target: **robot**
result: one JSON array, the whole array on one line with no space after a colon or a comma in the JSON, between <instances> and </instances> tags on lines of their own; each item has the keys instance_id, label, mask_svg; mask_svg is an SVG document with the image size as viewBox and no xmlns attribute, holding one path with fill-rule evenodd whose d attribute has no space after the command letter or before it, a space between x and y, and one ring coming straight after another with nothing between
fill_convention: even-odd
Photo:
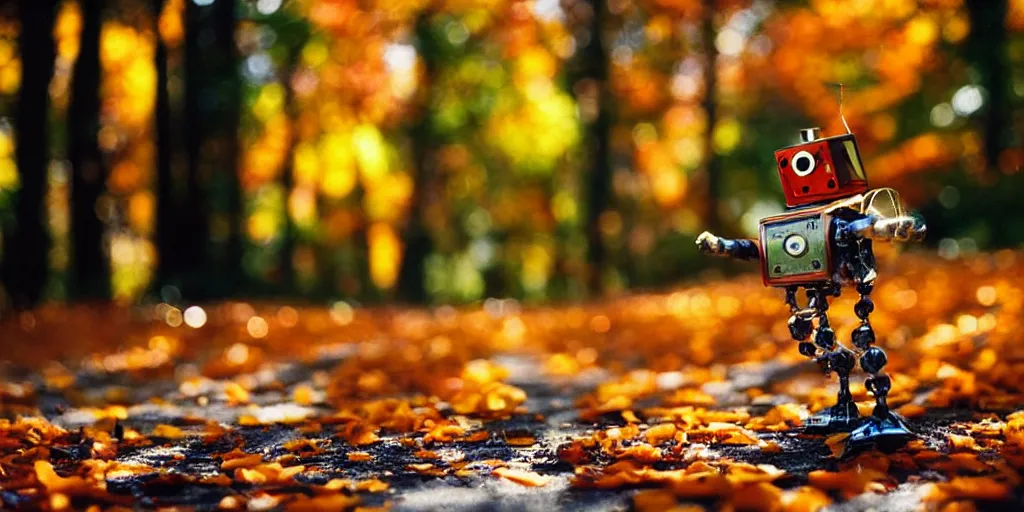
<instances>
[{"instance_id":1,"label":"robot","mask_svg":"<svg viewBox=\"0 0 1024 512\"><path fill-rule=\"evenodd\" d=\"M822 139L818 127L800 131L800 143L775 151L775 158L787 206L785 213L761 219L759 240L721 238L705 231L695 241L702 253L759 262L764 286L783 288L791 314L788 325L792 337L799 342L800 353L816 361L827 375L834 371L840 380L836 405L808 418L804 428L809 433L850 432L849 443L872 442L912 436L903 419L889 409L886 398L891 387L891 379L883 370L888 358L882 348L875 346L876 337L868 318L875 307L870 297L877 279L872 244L876 241L899 242L921 241L927 232L922 218L904 213L897 192L886 188L869 190L855 136L849 133ZM860 296L853 309L861 323L852 333L853 350L838 342L828 320L829 297L839 297L843 286L855 287ZM876 401L872 416L861 419L849 389L849 376L858 363L868 376L864 384ZM799 307L797 298L800 287L806 291L807 307Z\"/></svg>"}]
</instances>

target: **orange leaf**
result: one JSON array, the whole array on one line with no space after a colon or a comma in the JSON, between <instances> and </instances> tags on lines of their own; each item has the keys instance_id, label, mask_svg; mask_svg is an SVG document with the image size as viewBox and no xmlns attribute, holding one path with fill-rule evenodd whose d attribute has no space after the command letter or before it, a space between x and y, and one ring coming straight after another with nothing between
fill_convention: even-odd
<instances>
[{"instance_id":1,"label":"orange leaf","mask_svg":"<svg viewBox=\"0 0 1024 512\"><path fill-rule=\"evenodd\" d=\"M501 467L493 470L492 474L527 487L537 487L546 485L550 481L550 477L544 476L534 472L509 468L505 467Z\"/></svg>"},{"instance_id":2,"label":"orange leaf","mask_svg":"<svg viewBox=\"0 0 1024 512\"><path fill-rule=\"evenodd\" d=\"M645 434L648 443L652 445L658 445L674 437L677 430L676 426L671 423L664 423L648 428Z\"/></svg>"},{"instance_id":3,"label":"orange leaf","mask_svg":"<svg viewBox=\"0 0 1024 512\"><path fill-rule=\"evenodd\" d=\"M833 457L837 458L841 457L846 450L846 441L849 437L849 433L837 433L826 438L825 443L831 451Z\"/></svg>"},{"instance_id":4,"label":"orange leaf","mask_svg":"<svg viewBox=\"0 0 1024 512\"><path fill-rule=\"evenodd\" d=\"M221 470L226 471L239 468L251 468L263 463L263 456L259 454L250 454L241 457L233 458L228 460L224 460L221 465Z\"/></svg>"},{"instance_id":5,"label":"orange leaf","mask_svg":"<svg viewBox=\"0 0 1024 512\"><path fill-rule=\"evenodd\" d=\"M151 433L151 436L172 439L179 439L185 437L185 434L183 430L175 426L164 424L160 424L155 427Z\"/></svg>"},{"instance_id":6,"label":"orange leaf","mask_svg":"<svg viewBox=\"0 0 1024 512\"><path fill-rule=\"evenodd\" d=\"M99 482L95 484L81 477L75 476L61 477L54 471L53 467L49 462L41 460L34 461L34 468L37 480L49 491L62 493L72 495L84 494L90 492L94 487L101 490L105 489L105 482Z\"/></svg>"},{"instance_id":7,"label":"orange leaf","mask_svg":"<svg viewBox=\"0 0 1024 512\"><path fill-rule=\"evenodd\" d=\"M787 512L816 512L826 507L833 502L823 491L810 487L805 486L785 491L781 498L781 502Z\"/></svg>"},{"instance_id":8,"label":"orange leaf","mask_svg":"<svg viewBox=\"0 0 1024 512\"><path fill-rule=\"evenodd\" d=\"M349 461L358 462L365 462L373 460L373 457L369 453L363 452L349 452L346 456Z\"/></svg>"},{"instance_id":9,"label":"orange leaf","mask_svg":"<svg viewBox=\"0 0 1024 512\"><path fill-rule=\"evenodd\" d=\"M769 483L763 482L759 482L751 484L745 485L732 492L730 503L736 510L759 511L767 511L780 510L781 506L780 502L783 491L777 487Z\"/></svg>"}]
</instances>

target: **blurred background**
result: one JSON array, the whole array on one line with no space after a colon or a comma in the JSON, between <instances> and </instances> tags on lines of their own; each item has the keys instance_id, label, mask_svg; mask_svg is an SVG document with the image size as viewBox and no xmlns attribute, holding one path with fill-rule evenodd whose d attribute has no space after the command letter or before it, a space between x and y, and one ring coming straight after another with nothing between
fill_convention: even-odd
<instances>
[{"instance_id":1,"label":"blurred background","mask_svg":"<svg viewBox=\"0 0 1024 512\"><path fill-rule=\"evenodd\" d=\"M0 198L2 309L48 302L213 300L230 297L343 298L361 303L464 303L498 295L532 302L576 300L694 280L706 272L745 270L697 254L692 238L706 228L728 236L755 236L758 219L783 209L772 152L797 140L797 129L820 125L827 136L843 132L837 83L844 83L843 113L859 142L872 186L894 186L929 222L928 250L948 259L1024 243L1024 0L24 0L0 6Z\"/></svg>"}]
</instances>

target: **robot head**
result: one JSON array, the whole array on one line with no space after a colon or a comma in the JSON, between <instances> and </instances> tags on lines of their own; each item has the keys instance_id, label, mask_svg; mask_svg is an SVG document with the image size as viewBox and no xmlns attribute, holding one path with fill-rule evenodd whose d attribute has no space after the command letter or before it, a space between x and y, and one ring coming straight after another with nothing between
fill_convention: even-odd
<instances>
[{"instance_id":1,"label":"robot head","mask_svg":"<svg viewBox=\"0 0 1024 512\"><path fill-rule=\"evenodd\" d=\"M775 156L780 179L788 207L797 207L852 196L867 190L867 182L854 136L851 133L822 139L818 128L800 130L802 143L777 150Z\"/></svg>"}]
</instances>

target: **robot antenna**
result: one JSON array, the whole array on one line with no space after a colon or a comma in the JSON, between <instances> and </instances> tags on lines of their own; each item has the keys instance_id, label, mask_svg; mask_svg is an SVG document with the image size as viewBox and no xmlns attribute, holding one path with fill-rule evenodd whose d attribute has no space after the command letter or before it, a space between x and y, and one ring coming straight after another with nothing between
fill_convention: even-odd
<instances>
[{"instance_id":1,"label":"robot antenna","mask_svg":"<svg viewBox=\"0 0 1024 512\"><path fill-rule=\"evenodd\" d=\"M842 83L838 83L839 91L839 111L840 117L847 132L848 135L852 133L848 125L843 112L843 98L844 86Z\"/></svg>"}]
</instances>

